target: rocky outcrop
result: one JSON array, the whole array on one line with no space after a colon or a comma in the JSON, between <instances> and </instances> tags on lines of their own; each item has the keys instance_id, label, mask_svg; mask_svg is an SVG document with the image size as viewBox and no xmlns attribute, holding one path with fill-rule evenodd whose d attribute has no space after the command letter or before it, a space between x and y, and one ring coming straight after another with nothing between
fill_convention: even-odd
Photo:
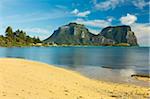
<instances>
[{"instance_id":1,"label":"rocky outcrop","mask_svg":"<svg viewBox=\"0 0 150 99\"><path fill-rule=\"evenodd\" d=\"M138 45L137 42L136 36L135 36L130 27L131 26L113 26L107 27L103 29L102 30L98 35L96 35L90 32L89 31L85 26L80 24L74 23L70 23L68 24L58 28L50 37L43 41L45 43L65 44L74 45L74 44L76 45L80 44L80 45L84 44L97 45L113 45L122 43L126 43L132 46L136 46Z\"/></svg>"},{"instance_id":2,"label":"rocky outcrop","mask_svg":"<svg viewBox=\"0 0 150 99\"><path fill-rule=\"evenodd\" d=\"M44 42L54 42L58 44L79 44L90 43L90 33L88 29L83 25L74 23L70 23L70 24L62 26L63 27L60 27L55 31L54 32L48 39L44 40Z\"/></svg>"},{"instance_id":3,"label":"rocky outcrop","mask_svg":"<svg viewBox=\"0 0 150 99\"><path fill-rule=\"evenodd\" d=\"M127 43L131 45L132 46L137 46L138 45L136 35L135 37L134 32L130 31L127 32L126 40L127 38Z\"/></svg>"},{"instance_id":4,"label":"rocky outcrop","mask_svg":"<svg viewBox=\"0 0 150 99\"><path fill-rule=\"evenodd\" d=\"M115 44L115 41L111 39L109 39L101 35L100 34L96 35L93 34L91 37L91 41L92 43L98 45L96 44L105 45L110 44L111 45Z\"/></svg>"},{"instance_id":5,"label":"rocky outcrop","mask_svg":"<svg viewBox=\"0 0 150 99\"><path fill-rule=\"evenodd\" d=\"M136 37L132 31L130 26L112 26L114 27L111 26L109 27L107 27L102 30L100 34L102 35L100 36L104 36L104 37L115 41L116 44L123 43L127 43L131 45L132 46L137 46L138 44L137 45L137 41Z\"/></svg>"}]
</instances>

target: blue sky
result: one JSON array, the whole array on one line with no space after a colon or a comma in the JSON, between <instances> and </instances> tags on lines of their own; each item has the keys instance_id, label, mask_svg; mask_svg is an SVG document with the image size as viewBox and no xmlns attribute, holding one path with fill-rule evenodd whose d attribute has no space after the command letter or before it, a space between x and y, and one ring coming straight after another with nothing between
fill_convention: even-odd
<instances>
[{"instance_id":1,"label":"blue sky","mask_svg":"<svg viewBox=\"0 0 150 99\"><path fill-rule=\"evenodd\" d=\"M33 36L38 36L42 39L44 39L50 36L59 26L67 24L70 22L75 22L86 25L90 31L96 34L100 32L102 28L112 25L114 26L119 25L130 25L135 33L138 39L139 44L143 46L150 46L149 41L150 34L149 13L149 4L150 6L149 0L1 0L0 3L0 34L4 34L4 32L7 26L12 26L14 30L18 29L22 29L27 32L28 35Z\"/></svg>"}]
</instances>

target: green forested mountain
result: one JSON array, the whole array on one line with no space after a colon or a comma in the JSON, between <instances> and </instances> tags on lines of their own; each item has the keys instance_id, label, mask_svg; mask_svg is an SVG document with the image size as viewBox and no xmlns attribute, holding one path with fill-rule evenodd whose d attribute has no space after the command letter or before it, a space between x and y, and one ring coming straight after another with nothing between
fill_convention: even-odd
<instances>
[{"instance_id":1,"label":"green forested mountain","mask_svg":"<svg viewBox=\"0 0 150 99\"><path fill-rule=\"evenodd\" d=\"M53 42L59 45L63 44L70 45L75 45L86 44L90 44L90 33L87 28L84 27L84 25L74 23L70 23L70 24L57 28L59 29L55 31L54 32L50 37L45 40L44 39L44 43L53 43Z\"/></svg>"},{"instance_id":2,"label":"green forested mountain","mask_svg":"<svg viewBox=\"0 0 150 99\"><path fill-rule=\"evenodd\" d=\"M130 26L123 25L121 26L110 26L103 29L102 29L101 33L100 31L101 36L107 37L106 38L114 40L116 44L123 43L127 43L131 45L132 46L137 46L138 45L136 36L135 36L133 31L132 31Z\"/></svg>"},{"instance_id":3,"label":"green forested mountain","mask_svg":"<svg viewBox=\"0 0 150 99\"><path fill-rule=\"evenodd\" d=\"M26 34L27 33L23 31L18 29L17 31L13 32L13 29L9 26L8 26L5 32L5 36L1 35L0 36L0 46L6 47L21 46L32 46L33 44L40 43L41 42L39 38L37 37L31 37Z\"/></svg>"},{"instance_id":4,"label":"green forested mountain","mask_svg":"<svg viewBox=\"0 0 150 99\"><path fill-rule=\"evenodd\" d=\"M3 35L0 35L0 46L8 47L19 46L43 46L63 45L61 46L68 45L80 45L105 46L138 46L137 39L133 31L132 31L130 26L110 26L103 29L102 30L99 34L96 35L90 32L84 25L75 23L70 23L66 25L60 27L56 30L54 32L51 36L46 39L42 41L37 37L31 37L27 35L25 31L19 30L19 29L14 32L12 28L10 26L6 29L4 37Z\"/></svg>"},{"instance_id":5,"label":"green forested mountain","mask_svg":"<svg viewBox=\"0 0 150 99\"><path fill-rule=\"evenodd\" d=\"M90 32L84 25L75 23L69 23L69 24L59 27L51 36L43 41L45 43L61 45L94 45L105 46L103 45L112 46L138 46L136 37L132 31L130 26L110 26L103 29L102 30L99 34L96 35Z\"/></svg>"}]
</instances>

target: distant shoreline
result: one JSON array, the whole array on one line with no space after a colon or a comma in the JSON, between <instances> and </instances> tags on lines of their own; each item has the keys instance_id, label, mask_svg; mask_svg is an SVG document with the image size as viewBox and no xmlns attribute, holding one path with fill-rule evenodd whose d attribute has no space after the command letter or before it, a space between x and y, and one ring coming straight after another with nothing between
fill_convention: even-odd
<instances>
[{"instance_id":1,"label":"distant shoreline","mask_svg":"<svg viewBox=\"0 0 150 99\"><path fill-rule=\"evenodd\" d=\"M0 98L15 98L15 99L20 97L27 98L35 98L37 97L41 99L44 98L55 98L60 99L65 98L63 99L84 98L91 98L89 99L95 98L93 99L102 98L106 99L117 98L130 98L134 99L136 97L143 99L147 99L149 96L148 92L148 88L125 84L120 84L108 82L100 81L93 80L85 77L75 72L56 67L47 64L26 60L22 59L6 58L0 58L0 85L0 89L3 93L0 93Z\"/></svg>"},{"instance_id":2,"label":"distant shoreline","mask_svg":"<svg viewBox=\"0 0 150 99\"><path fill-rule=\"evenodd\" d=\"M56 45L58 46L54 45L49 45L47 46L41 45L39 46L0 46L0 48L15 48L16 47L20 48L27 47L119 47L132 48L139 48L143 47L146 48L144 47L148 48L150 47L142 46L104 46L100 45L102 46L98 45Z\"/></svg>"}]
</instances>

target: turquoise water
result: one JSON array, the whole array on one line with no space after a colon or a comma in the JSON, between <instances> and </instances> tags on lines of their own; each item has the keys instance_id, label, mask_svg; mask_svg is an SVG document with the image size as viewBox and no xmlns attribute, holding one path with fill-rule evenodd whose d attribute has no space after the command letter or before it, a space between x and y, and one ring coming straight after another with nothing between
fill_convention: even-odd
<instances>
[{"instance_id":1,"label":"turquoise water","mask_svg":"<svg viewBox=\"0 0 150 99\"><path fill-rule=\"evenodd\" d=\"M149 60L149 48L143 47L116 47L26 47L22 48L0 48L0 57L19 58L27 59L37 61L43 62L54 65L78 71L90 77L98 79L104 78L100 76L105 75L106 75L105 69L108 73L110 69L117 73L118 72L129 72L129 74L133 74L137 73L144 74L149 74L149 65L150 67ZM113 76L118 76L121 74L116 74ZM107 77L105 77L109 79L111 78ZM114 74L109 74L112 75Z\"/></svg>"}]
</instances>

